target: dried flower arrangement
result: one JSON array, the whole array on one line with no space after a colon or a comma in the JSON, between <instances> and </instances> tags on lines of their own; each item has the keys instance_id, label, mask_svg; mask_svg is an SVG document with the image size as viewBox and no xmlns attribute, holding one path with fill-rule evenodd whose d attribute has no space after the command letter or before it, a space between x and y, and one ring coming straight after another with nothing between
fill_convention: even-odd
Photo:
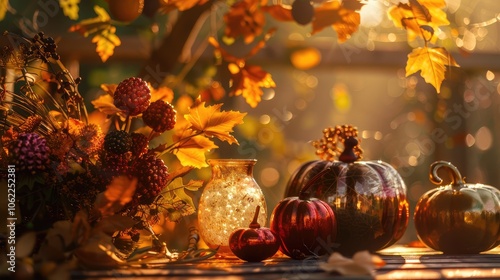
<instances>
[{"instance_id":1,"label":"dried flower arrangement","mask_svg":"<svg viewBox=\"0 0 500 280\"><path fill-rule=\"evenodd\" d=\"M207 166L204 155L209 151L218 148L212 137L233 144L239 144L231 134L235 126L242 123L245 113L221 110L222 104L208 105L198 100L193 102L185 115L178 113L171 104L173 93L167 89L155 89L138 77L127 78L117 85L102 85L105 94L93 101L95 108L107 115L106 126L91 123L84 102L77 88L80 78L73 78L61 62L53 39L40 33L31 39L5 32L0 61L1 74L0 105L0 161L1 179L4 183L14 177L16 205L12 214L16 215L18 232L25 232L31 241L43 231L44 240L38 250L45 261L58 262L70 255L88 266L111 266L124 263L113 241L118 235L134 241L142 240L144 232L149 232L148 239L159 241L150 226L162 219L177 221L182 217L194 213L195 205L185 190L195 191L204 184L199 180L182 181L184 176L194 169ZM168 154L175 155L180 164L173 170L169 170L162 157ZM171 142L151 146L167 130L172 136ZM23 244L33 244L17 258L32 257L34 242L23 241ZM142 124L134 130L133 120ZM66 242L54 243L54 236ZM57 247L57 253L45 254ZM172 257L164 247L164 256ZM151 247L163 246L153 241Z\"/></svg>"}]
</instances>

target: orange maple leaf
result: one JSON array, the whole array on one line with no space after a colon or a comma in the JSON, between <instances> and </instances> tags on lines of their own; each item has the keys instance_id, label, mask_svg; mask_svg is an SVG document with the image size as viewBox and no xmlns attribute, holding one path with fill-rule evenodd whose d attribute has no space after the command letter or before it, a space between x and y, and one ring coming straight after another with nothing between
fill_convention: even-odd
<instances>
[{"instance_id":1,"label":"orange maple leaf","mask_svg":"<svg viewBox=\"0 0 500 280\"><path fill-rule=\"evenodd\" d=\"M360 14L355 9L364 5L357 1L352 0L345 2L349 5L345 5L339 1L337 0L330 2L325 2L319 7L315 9L315 16L312 22L312 35L322 30L328 26L332 26L337 33L338 41L341 42L345 42L355 32L356 32L360 24Z\"/></svg>"},{"instance_id":2,"label":"orange maple leaf","mask_svg":"<svg viewBox=\"0 0 500 280\"><path fill-rule=\"evenodd\" d=\"M225 61L229 62L228 67L231 74L231 90L230 95L235 96L242 95L247 103L252 107L255 108L261 100L263 93L260 87L271 88L277 86L269 73L261 69L260 67L246 64L245 60L254 55L265 46L266 41L273 35L276 29L270 29L256 45L251 49L247 55L242 58L236 57L225 51L213 37L209 37L209 43L215 47L216 56L222 57Z\"/></svg>"},{"instance_id":3,"label":"orange maple leaf","mask_svg":"<svg viewBox=\"0 0 500 280\"><path fill-rule=\"evenodd\" d=\"M440 92L440 88L445 76L446 66L451 66L460 67L457 63L445 49L441 47L430 48L428 47L422 47L414 49L408 56L408 59L406 67L406 77L419 71L421 71L421 75L425 80L428 83L433 85L438 93Z\"/></svg>"},{"instance_id":4,"label":"orange maple leaf","mask_svg":"<svg viewBox=\"0 0 500 280\"><path fill-rule=\"evenodd\" d=\"M232 82L230 94L236 96L242 95L250 106L254 108L260 103L263 92L261 87L268 88L274 88L276 85L272 78L271 74L263 70L260 66L243 64L245 66L239 66L242 64L229 63L228 68L231 74L231 82Z\"/></svg>"},{"instance_id":5,"label":"orange maple leaf","mask_svg":"<svg viewBox=\"0 0 500 280\"><path fill-rule=\"evenodd\" d=\"M198 131L209 137L215 137L222 141L226 141L230 144L239 144L236 138L230 134L233 130L234 126L243 123L243 117L247 114L236 111L221 111L222 104L221 103L205 107L205 103L201 102L195 107L191 108L190 112L183 117L191 124L191 129Z\"/></svg>"},{"instance_id":6,"label":"orange maple leaf","mask_svg":"<svg viewBox=\"0 0 500 280\"><path fill-rule=\"evenodd\" d=\"M441 9L446 6L445 0L410 0L408 5L400 3L396 6L389 7L388 15L395 25L397 27L403 28L407 30L408 40L411 41L418 37L422 37L427 41L434 42L437 40L437 36L433 36L440 26L445 26L451 24L448 20L445 11Z\"/></svg>"},{"instance_id":7,"label":"orange maple leaf","mask_svg":"<svg viewBox=\"0 0 500 280\"><path fill-rule=\"evenodd\" d=\"M129 178L126 176L119 176L115 177L107 187L106 191L98 195L95 202L95 208L100 212L102 216L106 216L111 215L121 210L124 205L131 201L135 192L137 184L137 178Z\"/></svg>"},{"instance_id":8,"label":"orange maple leaf","mask_svg":"<svg viewBox=\"0 0 500 280\"><path fill-rule=\"evenodd\" d=\"M212 81L210 85L205 88L205 89L201 90L199 95L202 101L210 102L211 101L218 101L223 98L226 94L224 87L218 82L216 81Z\"/></svg>"},{"instance_id":9,"label":"orange maple leaf","mask_svg":"<svg viewBox=\"0 0 500 280\"><path fill-rule=\"evenodd\" d=\"M231 38L235 38L239 36L243 37L245 43L248 44L254 41L255 37L259 36L263 32L263 28L265 23L265 13L261 10L262 0L244 0L235 3L231 6L229 11L224 15L225 29L225 35Z\"/></svg>"}]
</instances>

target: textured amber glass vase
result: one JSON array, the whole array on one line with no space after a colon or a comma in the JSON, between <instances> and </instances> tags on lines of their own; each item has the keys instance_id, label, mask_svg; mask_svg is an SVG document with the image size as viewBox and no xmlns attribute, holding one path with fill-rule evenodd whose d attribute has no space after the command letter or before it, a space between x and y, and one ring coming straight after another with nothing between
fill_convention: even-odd
<instances>
[{"instance_id":1,"label":"textured amber glass vase","mask_svg":"<svg viewBox=\"0 0 500 280\"><path fill-rule=\"evenodd\" d=\"M266 225L267 215L267 209L265 199L262 191L253 176L253 168L256 162L256 159L212 159L208 161L212 169L212 177L203 190L200 200L198 210L199 232L201 237L207 245L213 248L219 247L219 253L222 255L232 255L229 246L229 238L231 233L236 229L246 227L252 220L257 205L260 205L260 213L258 219L258 223L262 225Z\"/></svg>"}]
</instances>

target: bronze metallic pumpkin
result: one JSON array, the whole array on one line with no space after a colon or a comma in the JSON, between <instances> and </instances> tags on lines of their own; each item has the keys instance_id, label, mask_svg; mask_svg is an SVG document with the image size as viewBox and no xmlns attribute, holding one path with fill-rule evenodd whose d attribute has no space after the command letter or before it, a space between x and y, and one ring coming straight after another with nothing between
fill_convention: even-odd
<instances>
[{"instance_id":1,"label":"bronze metallic pumpkin","mask_svg":"<svg viewBox=\"0 0 500 280\"><path fill-rule=\"evenodd\" d=\"M455 166L445 161L436 161L430 167L430 181L437 185L441 185L443 181L438 175L438 170L444 168L450 172L452 183L431 190L422 195L417 203L414 215L414 221L418 237L427 246L438 251L451 254L470 254L486 251L500 245L500 191L492 186L480 184L466 184Z\"/></svg>"},{"instance_id":2,"label":"bronze metallic pumpkin","mask_svg":"<svg viewBox=\"0 0 500 280\"><path fill-rule=\"evenodd\" d=\"M406 186L398 172L390 165L382 161L360 161L361 149L358 145L357 130L350 126L338 126L334 129L328 129L324 131L325 136L321 143L317 141L314 144L323 160L310 161L303 164L296 170L289 180L286 189L285 196L294 196L319 173L325 174L310 187L309 195L320 199L328 203L333 210L337 220L338 231L335 250L346 255L351 255L360 250L378 251L393 244L402 237L407 227L409 218L409 206L406 195ZM336 141L343 142L344 150L340 153L339 160L335 160L336 146Z\"/></svg>"}]
</instances>

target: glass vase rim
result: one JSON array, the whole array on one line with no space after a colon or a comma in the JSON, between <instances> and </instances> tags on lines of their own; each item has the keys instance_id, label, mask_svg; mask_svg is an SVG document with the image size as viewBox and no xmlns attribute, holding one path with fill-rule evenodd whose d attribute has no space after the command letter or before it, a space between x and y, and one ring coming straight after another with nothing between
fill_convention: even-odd
<instances>
[{"instance_id":1,"label":"glass vase rim","mask_svg":"<svg viewBox=\"0 0 500 280\"><path fill-rule=\"evenodd\" d=\"M250 164L254 165L257 161L257 159L247 159L229 158L224 158L222 159L208 159L207 161L210 165L214 165L218 163L233 164L237 165L246 164Z\"/></svg>"}]
</instances>

